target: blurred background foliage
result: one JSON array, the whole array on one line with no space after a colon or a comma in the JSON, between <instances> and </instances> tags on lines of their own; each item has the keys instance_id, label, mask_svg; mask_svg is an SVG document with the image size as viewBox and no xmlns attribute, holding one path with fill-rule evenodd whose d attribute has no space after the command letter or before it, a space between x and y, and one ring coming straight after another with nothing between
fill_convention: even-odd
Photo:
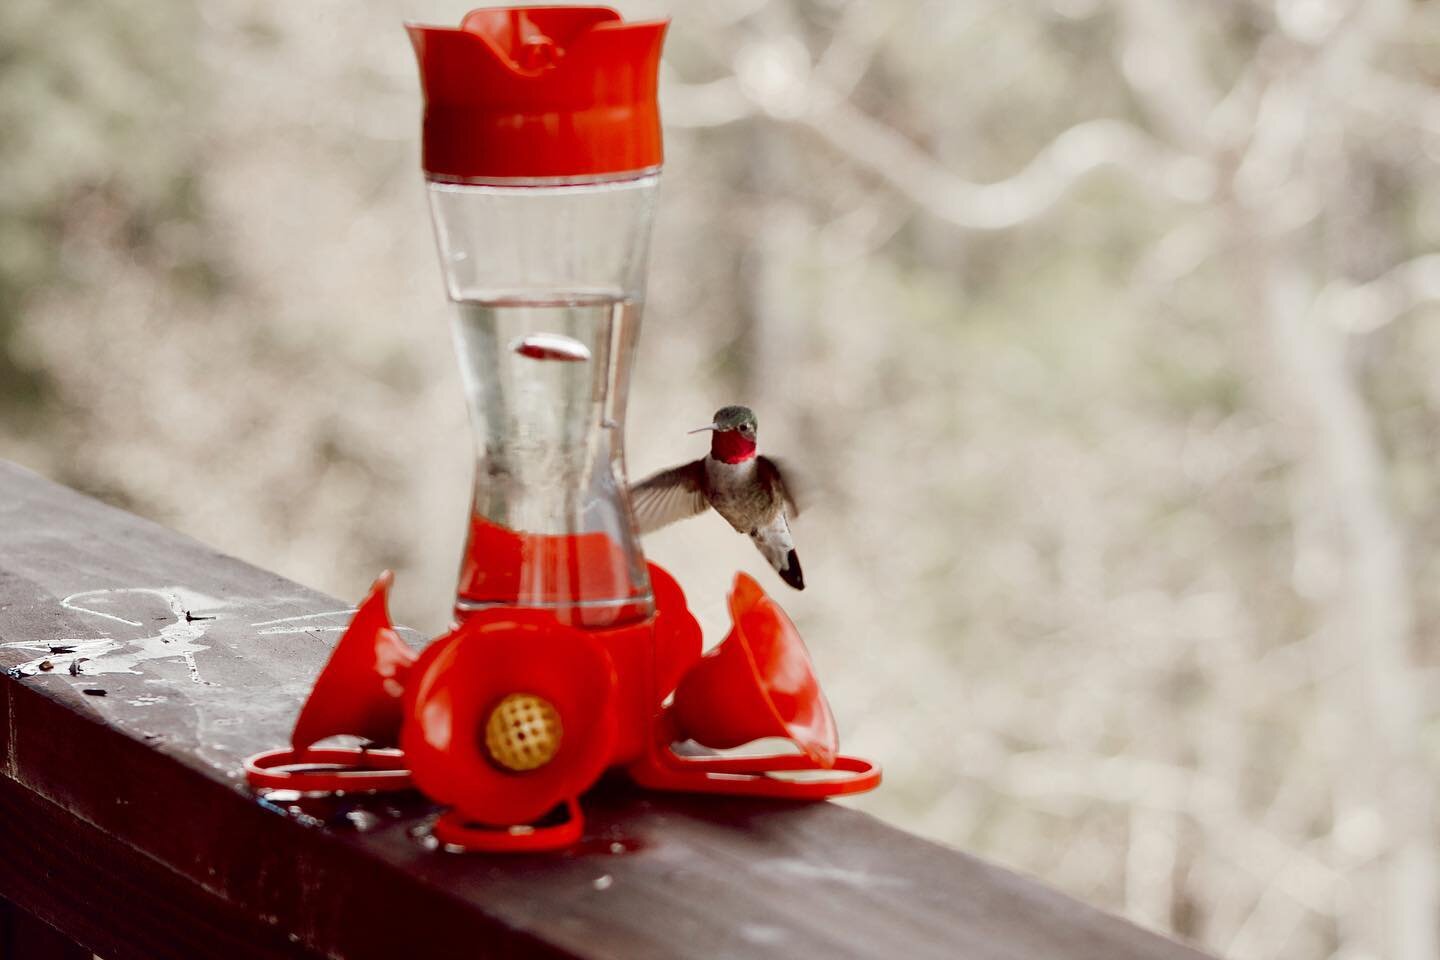
<instances>
[{"instance_id":1,"label":"blurred background foliage","mask_svg":"<svg viewBox=\"0 0 1440 960\"><path fill-rule=\"evenodd\" d=\"M682 432L732 400L758 409L765 446L803 464L820 494L795 527L811 589L783 597L814 652L851 750L886 762L887 786L857 804L898 824L1036 874L1088 900L1232 957L1435 960L1440 913L1435 785L1440 768L1436 430L1440 407L1440 89L1440 5L1396 0L974 0L754 0L695 5L634 0L626 14L673 16L663 76L668 160L628 430L634 476L704 449ZM98 6L7 0L0 12L0 454L301 581L351 598L385 565L398 569L397 613L432 632L447 620L469 487L469 443L418 170L419 91L400 19L458 23L463 5L201 0ZM684 581L712 641L724 632L724 589L738 567L781 589L750 547L712 516L661 532L646 547Z\"/></svg>"}]
</instances>

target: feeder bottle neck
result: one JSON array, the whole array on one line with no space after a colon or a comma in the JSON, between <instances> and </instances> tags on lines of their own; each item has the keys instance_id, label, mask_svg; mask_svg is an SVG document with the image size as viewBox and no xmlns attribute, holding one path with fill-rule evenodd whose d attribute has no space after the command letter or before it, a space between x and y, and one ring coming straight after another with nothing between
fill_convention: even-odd
<instances>
[{"instance_id":1,"label":"feeder bottle neck","mask_svg":"<svg viewBox=\"0 0 1440 960\"><path fill-rule=\"evenodd\" d=\"M523 186L533 182L584 183L654 172L663 161L657 94L658 64L667 21L624 22L616 11L605 7L482 8L468 13L459 28L407 26L419 62L425 105L422 166L431 181Z\"/></svg>"}]
</instances>

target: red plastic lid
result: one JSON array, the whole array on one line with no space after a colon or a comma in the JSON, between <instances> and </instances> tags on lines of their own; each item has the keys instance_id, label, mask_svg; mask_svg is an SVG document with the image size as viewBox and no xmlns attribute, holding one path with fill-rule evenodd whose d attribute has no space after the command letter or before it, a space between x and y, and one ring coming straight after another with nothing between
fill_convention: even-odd
<instances>
[{"instance_id":1,"label":"red plastic lid","mask_svg":"<svg viewBox=\"0 0 1440 960\"><path fill-rule=\"evenodd\" d=\"M448 180L606 175L655 167L663 160L657 95L657 72L667 21L625 23L610 7L481 8L468 13L459 28L407 25L419 64L425 101L422 166L431 177Z\"/></svg>"}]
</instances>

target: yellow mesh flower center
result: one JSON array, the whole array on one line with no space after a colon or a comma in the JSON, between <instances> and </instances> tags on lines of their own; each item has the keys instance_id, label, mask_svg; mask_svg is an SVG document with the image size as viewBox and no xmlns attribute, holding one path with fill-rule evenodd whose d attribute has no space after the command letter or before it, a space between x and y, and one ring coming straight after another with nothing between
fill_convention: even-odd
<instances>
[{"instance_id":1,"label":"yellow mesh flower center","mask_svg":"<svg viewBox=\"0 0 1440 960\"><path fill-rule=\"evenodd\" d=\"M530 771L543 766L552 760L558 752L562 737L560 716L551 703L540 697L526 693L514 693L503 698L490 713L485 732L485 746L492 760L502 768L516 772Z\"/></svg>"}]
</instances>

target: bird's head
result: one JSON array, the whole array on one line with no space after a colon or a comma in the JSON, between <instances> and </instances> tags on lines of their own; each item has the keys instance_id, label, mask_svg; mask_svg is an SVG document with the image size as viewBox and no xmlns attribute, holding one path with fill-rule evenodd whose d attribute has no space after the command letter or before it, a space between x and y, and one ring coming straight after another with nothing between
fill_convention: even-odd
<instances>
[{"instance_id":1,"label":"bird's head","mask_svg":"<svg viewBox=\"0 0 1440 960\"><path fill-rule=\"evenodd\" d=\"M756 456L758 424L755 415L748 407L733 405L724 407L716 412L711 423L690 432L712 431L711 454L715 459L730 463L741 463Z\"/></svg>"}]
</instances>

